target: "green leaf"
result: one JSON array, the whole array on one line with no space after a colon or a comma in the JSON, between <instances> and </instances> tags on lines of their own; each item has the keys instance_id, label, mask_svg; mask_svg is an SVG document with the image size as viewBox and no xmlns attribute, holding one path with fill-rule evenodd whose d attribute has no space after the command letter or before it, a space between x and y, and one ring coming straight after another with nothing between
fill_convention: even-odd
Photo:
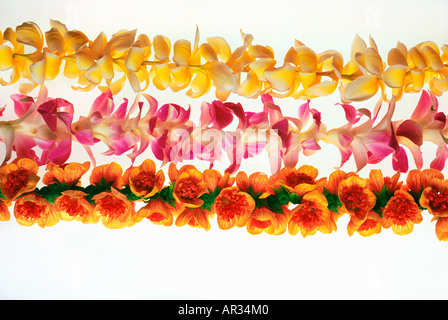
<instances>
[{"instance_id":1,"label":"green leaf","mask_svg":"<svg viewBox=\"0 0 448 320\"><path fill-rule=\"evenodd\" d=\"M323 190L323 194L326 198L328 202L328 209L333 212L338 213L338 209L343 206L339 198L336 193L333 193L328 190L329 189L324 188Z\"/></svg>"},{"instance_id":2,"label":"green leaf","mask_svg":"<svg viewBox=\"0 0 448 320\"><path fill-rule=\"evenodd\" d=\"M374 193L377 199L374 207L372 210L379 214L381 218L382 216L382 210L387 204L390 199L393 195L386 186L387 185L383 185L383 186L380 193L374 191Z\"/></svg>"}]
</instances>

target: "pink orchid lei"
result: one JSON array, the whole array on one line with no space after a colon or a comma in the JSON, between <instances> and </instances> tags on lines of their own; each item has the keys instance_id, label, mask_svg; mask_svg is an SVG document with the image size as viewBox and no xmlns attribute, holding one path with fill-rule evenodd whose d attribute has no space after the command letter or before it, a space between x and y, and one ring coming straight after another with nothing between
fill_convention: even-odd
<instances>
[{"instance_id":1,"label":"pink orchid lei","mask_svg":"<svg viewBox=\"0 0 448 320\"><path fill-rule=\"evenodd\" d=\"M448 157L448 127L445 114L438 111L438 100L434 95L423 90L415 110L408 120L391 121L397 104L393 97L388 104L388 110L382 119L378 117L381 103L377 104L373 112L363 108L356 109L353 105L340 103L335 104L343 109L347 123L337 128L328 129L321 121L321 113L310 106L310 99L299 106L296 117L284 116L280 108L268 93L261 96L262 108L260 112L245 111L240 103L216 101L201 103L199 125L190 120L190 109L170 103L160 106L155 98L145 93L139 93L132 104L126 99L116 108L114 97L110 91L102 93L95 99L87 116L74 120L74 106L65 99L48 97L47 89L43 84L36 99L23 94L13 94L14 110L18 119L0 122L0 140L7 146L3 164L10 160L14 150L17 158L30 158L40 166L48 163L63 164L70 158L73 142L82 144L95 165L95 158L91 146L101 142L108 148L103 155L114 156L127 155L133 164L137 156L150 149L155 158L165 163L196 159L210 162L210 168L226 154L231 164L227 171L235 173L243 160L258 155L267 149L272 173L278 172L282 166L292 168L298 163L299 153L308 156L321 149L320 142L332 144L339 149L341 156L340 168L353 155L358 171L368 164L378 163L392 154L393 169L405 173L410 169L406 148L410 151L418 170L424 167L421 148L423 141L430 141L437 146L436 154L429 167L442 170ZM148 110L143 112L145 102L149 105ZM4 107L0 111L0 117L3 116ZM36 148L42 150L38 156ZM233 123L237 128L231 129Z\"/></svg>"}]
</instances>

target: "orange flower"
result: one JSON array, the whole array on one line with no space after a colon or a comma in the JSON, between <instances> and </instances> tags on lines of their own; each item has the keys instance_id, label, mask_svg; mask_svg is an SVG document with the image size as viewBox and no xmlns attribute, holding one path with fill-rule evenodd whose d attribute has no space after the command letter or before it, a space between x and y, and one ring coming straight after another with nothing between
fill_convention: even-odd
<instances>
[{"instance_id":1,"label":"orange flower","mask_svg":"<svg viewBox=\"0 0 448 320\"><path fill-rule=\"evenodd\" d=\"M80 185L80 178L89 170L90 166L90 162L79 163L75 162L74 163L70 163L59 166L52 163L47 164L47 171L44 175L42 181L45 185L49 185L55 183L61 184L64 183L68 185Z\"/></svg>"},{"instance_id":2,"label":"orange flower","mask_svg":"<svg viewBox=\"0 0 448 320\"><path fill-rule=\"evenodd\" d=\"M203 176L205 183L206 181L207 189L213 192L218 186L221 190L228 187L232 186L234 183L236 178L235 177L231 177L228 171L226 171L223 176L218 170L212 169L205 169L203 173Z\"/></svg>"},{"instance_id":3,"label":"orange flower","mask_svg":"<svg viewBox=\"0 0 448 320\"><path fill-rule=\"evenodd\" d=\"M328 202L324 195L315 190L305 194L302 199L301 203L291 210L291 216L288 225L288 230L291 235L295 235L300 232L303 237L313 235L318 231L323 230L328 232L328 225L330 222L330 211L328 208Z\"/></svg>"},{"instance_id":4,"label":"orange flower","mask_svg":"<svg viewBox=\"0 0 448 320\"><path fill-rule=\"evenodd\" d=\"M426 169L421 171L416 169L409 171L406 181L407 188L411 191L415 192L417 194L428 186L430 182L433 178L444 179L443 173L438 170L434 169Z\"/></svg>"},{"instance_id":5,"label":"orange flower","mask_svg":"<svg viewBox=\"0 0 448 320\"><path fill-rule=\"evenodd\" d=\"M14 215L17 221L20 225L27 226L31 226L37 223L41 228L52 226L60 221L60 217L52 205L48 201L43 198L39 197L33 193L29 193L17 199L14 208Z\"/></svg>"},{"instance_id":6,"label":"orange flower","mask_svg":"<svg viewBox=\"0 0 448 320\"><path fill-rule=\"evenodd\" d=\"M93 211L93 215L97 215L100 217L101 221L106 228L117 229L132 226L134 223L133 219L135 214L135 203L128 200L125 195L124 195L114 188L111 188L111 192L103 192L92 197L96 204Z\"/></svg>"},{"instance_id":7,"label":"orange flower","mask_svg":"<svg viewBox=\"0 0 448 320\"><path fill-rule=\"evenodd\" d=\"M386 186L388 190L392 193L401 188L403 182L399 182L400 173L398 172L391 177L383 177L381 170L375 169L370 171L368 182L368 189L375 192L381 193L383 187Z\"/></svg>"},{"instance_id":8,"label":"orange flower","mask_svg":"<svg viewBox=\"0 0 448 320\"><path fill-rule=\"evenodd\" d=\"M199 207L195 207L191 208L187 207L179 214L180 215L176 218L175 225L179 227L183 226L187 224L192 227L197 228L202 228L207 231L211 228L209 220L209 216L206 211Z\"/></svg>"},{"instance_id":9,"label":"orange flower","mask_svg":"<svg viewBox=\"0 0 448 320\"><path fill-rule=\"evenodd\" d=\"M357 225L359 225L363 223L367 217L368 212L376 205L376 198L373 192L367 189L367 180L361 178L357 176L351 176L339 182L337 194L342 204L342 210L351 215L350 220Z\"/></svg>"},{"instance_id":10,"label":"orange flower","mask_svg":"<svg viewBox=\"0 0 448 320\"><path fill-rule=\"evenodd\" d=\"M236 176L236 184L241 191L248 192L251 187L254 194L261 193L260 198L268 196L267 190L268 186L268 177L265 173L257 172L253 173L249 176L243 171L239 171Z\"/></svg>"},{"instance_id":11,"label":"orange flower","mask_svg":"<svg viewBox=\"0 0 448 320\"><path fill-rule=\"evenodd\" d=\"M123 179L122 177L123 171L120 165L112 161L111 163L103 165L96 166L92 171L90 178L90 184L98 184L101 182L102 178L113 187L120 189L123 184Z\"/></svg>"},{"instance_id":12,"label":"orange flower","mask_svg":"<svg viewBox=\"0 0 448 320\"><path fill-rule=\"evenodd\" d=\"M244 227L252 212L255 208L255 201L250 195L242 191L239 191L238 187L234 186L232 187L224 188L216 198L213 206L213 210L217 215L217 220L218 226L222 229L229 229L235 226L240 227Z\"/></svg>"},{"instance_id":13,"label":"orange flower","mask_svg":"<svg viewBox=\"0 0 448 320\"><path fill-rule=\"evenodd\" d=\"M324 187L330 194L335 200L335 201L339 199L337 195L339 183L343 180L348 178L349 177L354 176L358 176L356 173L352 172L347 173L341 170L336 170L329 175L328 180L325 181ZM331 219L336 222L338 218L346 213L346 211L344 211L343 207L338 207L337 210L337 214L332 211L331 212ZM332 205L336 206L336 202Z\"/></svg>"},{"instance_id":14,"label":"orange flower","mask_svg":"<svg viewBox=\"0 0 448 320\"><path fill-rule=\"evenodd\" d=\"M369 211L367 215L367 217L361 225L356 224L351 221L349 221L347 228L348 234L351 236L356 232L362 236L367 237L375 234L379 234L380 233L382 229L381 222L381 218L377 212L373 211Z\"/></svg>"},{"instance_id":15,"label":"orange flower","mask_svg":"<svg viewBox=\"0 0 448 320\"><path fill-rule=\"evenodd\" d=\"M85 197L86 195L84 192L76 190L68 190L62 192L62 195L58 197L55 201L54 206L56 210L60 215L62 220L67 221L71 221L75 220L86 224L91 223L97 223L99 220L99 216L93 216L93 205L87 201Z\"/></svg>"},{"instance_id":16,"label":"orange flower","mask_svg":"<svg viewBox=\"0 0 448 320\"><path fill-rule=\"evenodd\" d=\"M131 191L136 195L140 197L147 198L152 196L156 193L162 189L165 179L164 174L162 170L156 171L156 166L153 160L147 159L140 166L129 169L126 173L127 178L123 180L128 180Z\"/></svg>"},{"instance_id":17,"label":"orange flower","mask_svg":"<svg viewBox=\"0 0 448 320\"><path fill-rule=\"evenodd\" d=\"M382 225L384 228L388 228L392 227L393 232L400 235L405 235L412 232L414 224L419 224L422 220L421 211L411 195L407 192L403 190L397 190L387 204L383 211Z\"/></svg>"},{"instance_id":18,"label":"orange flower","mask_svg":"<svg viewBox=\"0 0 448 320\"><path fill-rule=\"evenodd\" d=\"M207 188L206 184L203 180L203 175L200 171L193 167L194 168L188 168L179 172L173 190L173 196L177 202L187 207L192 208L199 207L205 202L198 197L207 192Z\"/></svg>"},{"instance_id":19,"label":"orange flower","mask_svg":"<svg viewBox=\"0 0 448 320\"><path fill-rule=\"evenodd\" d=\"M437 217L436 228L435 226L436 234L437 236L440 241L448 241L448 217L439 217L438 219Z\"/></svg>"},{"instance_id":20,"label":"orange flower","mask_svg":"<svg viewBox=\"0 0 448 320\"><path fill-rule=\"evenodd\" d=\"M30 192L34 190L40 178L37 176L38 166L34 161L25 158L21 158L9 164L7 164L0 169L0 189L3 195L10 201L15 199L22 194Z\"/></svg>"},{"instance_id":21,"label":"orange flower","mask_svg":"<svg viewBox=\"0 0 448 320\"><path fill-rule=\"evenodd\" d=\"M448 180L444 180L436 178L433 178L429 183L427 187L423 191L420 200L420 204L422 207L427 209L430 214L434 215L433 220L439 217L448 217Z\"/></svg>"},{"instance_id":22,"label":"orange flower","mask_svg":"<svg viewBox=\"0 0 448 320\"><path fill-rule=\"evenodd\" d=\"M146 218L156 225L172 226L173 222L173 216L175 213L176 209L171 206L160 199L154 199L156 200L151 200L143 207L137 212L136 216L139 217L136 219L142 219Z\"/></svg>"},{"instance_id":23,"label":"orange flower","mask_svg":"<svg viewBox=\"0 0 448 320\"><path fill-rule=\"evenodd\" d=\"M246 228L249 233L253 235L260 234L264 232L271 235L278 235L283 234L286 230L288 222L290 215L290 210L283 204L282 209L283 213L277 213L272 211L268 208L264 206L255 209L250 216L246 224Z\"/></svg>"},{"instance_id":24,"label":"orange flower","mask_svg":"<svg viewBox=\"0 0 448 320\"><path fill-rule=\"evenodd\" d=\"M324 183L326 179L325 178L319 179L317 182L316 179L318 174L318 170L312 166L308 165L303 165L298 168L289 168L285 167L281 169L278 173L270 177L269 180L270 189L273 188L277 188L281 185L285 186L288 190L292 192L295 187L301 184L316 185L320 185Z\"/></svg>"},{"instance_id":25,"label":"orange flower","mask_svg":"<svg viewBox=\"0 0 448 320\"><path fill-rule=\"evenodd\" d=\"M10 202L6 203L0 200L0 221L9 221L10 219L10 214L8 206L10 205Z\"/></svg>"}]
</instances>

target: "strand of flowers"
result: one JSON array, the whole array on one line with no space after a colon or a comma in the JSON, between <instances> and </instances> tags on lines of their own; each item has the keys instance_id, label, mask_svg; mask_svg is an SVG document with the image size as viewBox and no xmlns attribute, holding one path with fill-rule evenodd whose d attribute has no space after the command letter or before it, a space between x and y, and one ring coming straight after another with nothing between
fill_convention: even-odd
<instances>
[{"instance_id":1,"label":"strand of flowers","mask_svg":"<svg viewBox=\"0 0 448 320\"><path fill-rule=\"evenodd\" d=\"M150 150L155 157L164 163L195 159L209 161L211 166L225 154L231 163L228 171L235 173L244 159L255 156L267 149L272 174L277 173L282 166L293 168L298 162L300 152L307 157L321 149L321 142L337 146L341 155L340 168L353 156L358 170L381 161L392 154L393 169L405 173L410 168L406 149L410 150L418 170L424 167L421 146L425 140L437 145L436 155L430 164L431 168L442 170L448 157L448 126L445 113L439 111L437 98L424 89L410 119L392 121L396 101L391 102L383 118L379 119L378 115L382 106L377 104L372 112L364 108L357 109L349 104L336 104L344 113L348 124L329 129L321 120L321 113L310 106L310 101L298 106L297 117L286 117L270 95L261 95L262 110L258 112L248 112L238 103L216 101L202 103L199 125L190 121L190 108L184 108L176 104L165 104L159 107L157 100L144 93L138 94L130 107L127 98L116 109L112 92L101 93L94 101L88 115L80 117L78 121L73 121L74 105L62 98L49 98L46 86L41 86L38 97L34 98L21 94L13 94L14 110L18 118L13 120L0 121L0 139L6 146L4 164L11 159L13 150L18 158L29 158L41 165L51 162L58 164L64 164L71 155L73 141L85 147L94 165L96 160L91 147L101 142L108 148L103 154L110 156L128 155L133 164L137 157ZM147 112L143 113L144 101L149 104ZM235 130L228 129L237 121ZM35 148L42 150L39 158ZM0 110L1 117L5 107Z\"/></svg>"},{"instance_id":2,"label":"strand of flowers","mask_svg":"<svg viewBox=\"0 0 448 320\"><path fill-rule=\"evenodd\" d=\"M448 182L440 171L431 169L409 171L404 185L399 172L391 177L384 177L380 170L371 170L368 178L364 179L354 172L335 171L327 178L318 178L317 168L307 165L291 169L284 168L278 174L270 176L260 172L249 175L242 171L233 176L226 171L223 175L215 169L207 169L202 172L192 165L184 165L179 169L171 162L168 173L170 181L166 186L163 170L157 170L155 163L148 158L142 164L123 172L121 166L114 162L94 167L89 177L90 185L81 187L81 178L89 169L91 163L69 163L62 166L50 164L42 179L45 186L39 189L36 185L40 179L37 175L38 165L30 159L23 158L16 160L0 169L0 218L4 221L10 220L9 206L14 202L14 216L19 225L30 226L36 224L43 228L52 226L61 221L79 221L86 224L99 222L111 229L129 227L146 219L155 224L198 227L207 230L211 228L210 219L216 217L219 228L225 230L235 227L245 227L250 234L268 233L276 236L288 232L292 235L300 234L304 237L318 233L331 233L337 230L337 221L344 213L350 216L346 231L351 237L355 232L363 236L369 236L380 233L383 228L391 228L395 234L404 235L411 233L415 224L422 222L422 211L427 210L433 217L431 221L436 221L435 230L439 240L448 240ZM144 205L137 211L135 203L142 201Z\"/></svg>"},{"instance_id":3,"label":"strand of flowers","mask_svg":"<svg viewBox=\"0 0 448 320\"><path fill-rule=\"evenodd\" d=\"M60 73L64 61L63 76L78 80L79 86L72 86L77 90L87 91L97 87L104 92L110 89L114 94L120 91L128 80L134 92L144 92L151 83L159 90L171 89L176 92L187 88L187 96L198 98L216 87L215 95L221 100L226 100L231 92L251 99L267 92L274 97L291 97L295 99L308 99L329 95L339 88L343 102L366 100L375 95L379 89L387 99L386 87L390 89L392 95L398 99L404 93L421 91L427 83L431 93L439 96L448 90L448 47L445 43L440 49L433 41L426 41L409 48L398 42L396 47L389 50L386 62L380 55L376 44L371 37L368 44L357 35L353 41L350 60L344 63L343 55L334 49L318 53L297 40L284 57L283 64L279 65L271 47L251 43L254 39L253 35L241 33L243 44L232 51L227 41L221 37L209 37L205 43L199 43L199 32L197 28L193 46L189 40L182 39L175 41L173 45L167 37L160 35L153 36L152 42L147 34L137 34L136 30L121 30L108 39L103 31L92 41L81 31L68 29L64 23L50 19L51 30L44 32L34 22L25 22L14 30L8 26L0 36L0 71L11 70L9 81L0 78L1 85L10 85L24 78L30 81L20 86L23 94L36 86L54 78ZM32 48L33 52L25 53L25 46Z\"/></svg>"}]
</instances>

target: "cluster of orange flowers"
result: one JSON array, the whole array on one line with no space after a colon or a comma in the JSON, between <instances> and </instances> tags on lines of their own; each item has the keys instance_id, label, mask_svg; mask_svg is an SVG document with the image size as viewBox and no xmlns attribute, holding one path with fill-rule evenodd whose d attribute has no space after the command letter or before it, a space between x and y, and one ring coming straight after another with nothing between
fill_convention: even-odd
<instances>
[{"instance_id":1,"label":"cluster of orange flowers","mask_svg":"<svg viewBox=\"0 0 448 320\"><path fill-rule=\"evenodd\" d=\"M74 89L86 91L97 87L105 93L109 88L113 94L119 92L128 81L135 92L143 92L151 83L159 90L171 89L176 92L187 88L186 95L194 98L200 97L215 87L217 97L224 101L231 92L251 99L267 93L275 97L291 97L295 99L308 99L329 95L339 88L343 102L367 100L381 90L383 99L387 100L386 86L397 99L405 92L420 92L427 83L432 94L439 95L448 90L448 46L444 45L440 48L434 42L426 41L409 48L398 42L396 47L389 50L386 61L380 56L376 43L371 37L367 43L357 35L353 41L350 59L344 62L342 54L334 49L319 53L297 40L281 61L275 56L272 47L255 44L253 35L241 33L243 44L233 51L228 42L221 37L208 37L205 43L200 43L198 29L193 44L183 38L172 43L166 36L157 35L152 38L145 34L137 34L136 30L121 30L108 39L103 31L93 41L80 30L69 30L62 22L50 20L51 29L44 32L34 22L26 22L14 29L8 28L0 33L0 71L10 70L10 80L0 79L1 85L9 85L23 78L29 79L29 83L21 84L21 93L26 93L36 86L53 79L63 70L64 77L77 80L79 85ZM24 51L31 46L31 52Z\"/></svg>"},{"instance_id":2,"label":"cluster of orange flowers","mask_svg":"<svg viewBox=\"0 0 448 320\"><path fill-rule=\"evenodd\" d=\"M89 178L90 185L81 187L81 178L90 168L90 163L70 163L60 166L49 164L42 180L44 187L38 188L38 165L30 159L20 158L0 168L0 220L6 221L10 219L9 207L14 201L14 216L19 225L30 226L36 224L42 227L52 226L61 221L79 221L83 223L101 223L106 227L115 229L129 227L145 219L155 224L198 227L207 230L211 228L210 219L216 217L219 229L244 228L251 234L266 233L279 236L287 231L292 235L300 234L304 237L320 232L329 233L337 230L337 220L344 215L349 215L347 230L349 235L357 233L363 236L370 236L389 228L396 234L403 235L411 233L414 226L422 221L422 211L426 209L436 222L435 231L439 240L448 240L448 182L440 171L433 169L411 170L403 183L398 172L391 177L384 177L380 170L371 170L368 178L362 178L356 173L337 170L327 178L319 178L317 169L306 164L298 168L285 168L271 177L259 172L248 175L242 170L232 177L227 171L223 174L214 169L207 169L202 172L192 165L185 165L178 169L172 162L168 170L169 184L165 186L165 175L152 160L145 160L142 164L123 171L120 165L114 162L93 168ZM140 200L144 205L137 210L136 205Z\"/></svg>"}]
</instances>

